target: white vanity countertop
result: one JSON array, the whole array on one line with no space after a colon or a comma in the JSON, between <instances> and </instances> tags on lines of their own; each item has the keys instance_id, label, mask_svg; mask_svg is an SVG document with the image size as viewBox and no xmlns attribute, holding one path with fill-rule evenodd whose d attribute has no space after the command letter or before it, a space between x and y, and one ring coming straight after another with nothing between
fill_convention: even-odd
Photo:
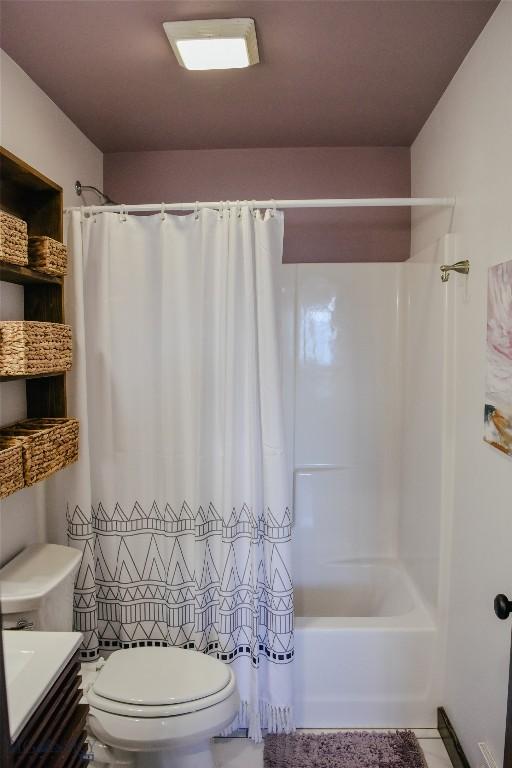
<instances>
[{"instance_id":1,"label":"white vanity countertop","mask_svg":"<svg viewBox=\"0 0 512 768\"><path fill-rule=\"evenodd\" d=\"M51 632L3 630L2 635L3 639L9 721L11 741L15 741L32 715L62 671L82 643L82 633L74 632Z\"/></svg>"}]
</instances>

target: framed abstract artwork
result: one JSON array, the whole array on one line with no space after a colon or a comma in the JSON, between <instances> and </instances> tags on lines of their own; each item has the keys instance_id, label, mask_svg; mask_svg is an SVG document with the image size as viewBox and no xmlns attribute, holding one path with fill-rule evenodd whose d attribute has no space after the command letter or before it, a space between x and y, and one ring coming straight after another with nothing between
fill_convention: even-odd
<instances>
[{"instance_id":1,"label":"framed abstract artwork","mask_svg":"<svg viewBox=\"0 0 512 768\"><path fill-rule=\"evenodd\" d=\"M512 458L512 260L494 266L489 269L488 285L487 332L487 362L484 437L485 441Z\"/></svg>"}]
</instances>

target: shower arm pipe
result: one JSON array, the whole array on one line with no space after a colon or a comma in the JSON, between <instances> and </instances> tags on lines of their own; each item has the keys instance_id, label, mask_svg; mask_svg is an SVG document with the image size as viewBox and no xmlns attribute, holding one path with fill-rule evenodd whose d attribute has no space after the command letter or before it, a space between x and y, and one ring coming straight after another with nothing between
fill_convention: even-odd
<instances>
[{"instance_id":1,"label":"shower arm pipe","mask_svg":"<svg viewBox=\"0 0 512 768\"><path fill-rule=\"evenodd\" d=\"M81 196L83 191L94 191L96 194L104 199L105 203L113 206L118 205L116 201L112 200L108 195L101 190L96 187L92 185L83 185L79 180L75 180L75 191L78 196Z\"/></svg>"},{"instance_id":2,"label":"shower arm pipe","mask_svg":"<svg viewBox=\"0 0 512 768\"><path fill-rule=\"evenodd\" d=\"M255 208L303 209L310 208L347 208L370 207L454 207L456 202L455 197L426 197L424 198L358 198L296 199L280 200L276 199L241 201L190 202L178 203L156 203L132 205L94 205L82 207L88 212L116 212L123 213L175 211L192 211L204 208L218 209L227 206L236 206L242 204L247 204ZM74 206L65 208L66 211L83 210L81 206Z\"/></svg>"}]
</instances>

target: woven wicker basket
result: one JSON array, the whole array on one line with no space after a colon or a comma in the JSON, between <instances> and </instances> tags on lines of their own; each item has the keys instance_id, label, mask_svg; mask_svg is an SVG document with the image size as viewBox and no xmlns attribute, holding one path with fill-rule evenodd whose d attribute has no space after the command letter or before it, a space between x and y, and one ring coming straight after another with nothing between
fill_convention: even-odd
<instances>
[{"instance_id":1,"label":"woven wicker basket","mask_svg":"<svg viewBox=\"0 0 512 768\"><path fill-rule=\"evenodd\" d=\"M24 487L25 483L24 479L23 462L22 445L21 441L10 437L0 436L0 499L5 497Z\"/></svg>"},{"instance_id":2,"label":"woven wicker basket","mask_svg":"<svg viewBox=\"0 0 512 768\"><path fill-rule=\"evenodd\" d=\"M23 465L25 485L29 486L47 477L77 460L78 456L78 446L79 424L78 419L68 418L41 418L21 421L11 426L0 429L0 436L14 437L21 442L23 454Z\"/></svg>"},{"instance_id":3,"label":"woven wicker basket","mask_svg":"<svg viewBox=\"0 0 512 768\"><path fill-rule=\"evenodd\" d=\"M67 249L65 245L47 236L31 236L28 240L28 251L29 265L36 270L52 275L61 276L66 274L67 266Z\"/></svg>"},{"instance_id":4,"label":"woven wicker basket","mask_svg":"<svg viewBox=\"0 0 512 768\"><path fill-rule=\"evenodd\" d=\"M28 245L27 228L26 222L10 214L0 211L0 262L5 262L20 265L27 265L28 261L28 254L27 249Z\"/></svg>"},{"instance_id":5,"label":"woven wicker basket","mask_svg":"<svg viewBox=\"0 0 512 768\"><path fill-rule=\"evenodd\" d=\"M65 371L70 369L72 364L72 335L70 326L57 323L51 323L32 321L0 321L0 376L19 376L38 375Z\"/></svg>"}]
</instances>

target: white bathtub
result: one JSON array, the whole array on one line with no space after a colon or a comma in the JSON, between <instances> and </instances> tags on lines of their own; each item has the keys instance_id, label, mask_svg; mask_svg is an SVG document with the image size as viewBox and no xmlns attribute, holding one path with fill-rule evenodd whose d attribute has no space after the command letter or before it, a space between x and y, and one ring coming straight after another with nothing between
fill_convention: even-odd
<instances>
[{"instance_id":1,"label":"white bathtub","mask_svg":"<svg viewBox=\"0 0 512 768\"><path fill-rule=\"evenodd\" d=\"M434 661L437 635L434 623L404 568L396 561L357 561L327 564L317 572L315 580L319 587L295 587L296 628L295 701L297 727L434 727L436 705Z\"/></svg>"}]
</instances>

